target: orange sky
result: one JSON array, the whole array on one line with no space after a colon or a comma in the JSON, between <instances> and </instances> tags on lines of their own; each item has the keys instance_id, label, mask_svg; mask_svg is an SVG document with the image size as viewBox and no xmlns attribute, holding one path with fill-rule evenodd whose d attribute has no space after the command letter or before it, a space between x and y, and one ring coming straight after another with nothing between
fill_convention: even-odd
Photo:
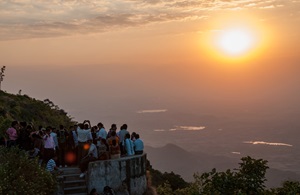
<instances>
[{"instance_id":1,"label":"orange sky","mask_svg":"<svg viewBox=\"0 0 300 195\"><path fill-rule=\"evenodd\" d=\"M41 99L49 98L63 107L78 119L89 116L89 112L77 104L98 104L99 109L106 105L97 101L102 98L107 102L112 103L128 100L134 102L137 97L145 99L135 109L142 109L148 101L156 109L164 109L168 106L165 102L174 97L180 103L187 101L196 105L199 99L210 103L239 100L243 102L243 106L265 98L278 97L278 101L288 100L294 92L299 95L296 85L300 59L300 41L299 37L300 27L300 0L289 1L271 0L265 1L251 0L187 1L183 0L165 1L152 0L148 1L123 0L111 1L58 1L54 0L42 1L15 0L13 1L0 1L0 65L7 66L6 75L2 87L9 92L16 93L21 89L25 93ZM244 60L236 60L226 56L220 57L217 49L213 47L214 33L223 31L230 26L244 26L248 27L255 34L259 34L259 40L251 55L245 54ZM85 87L84 93L93 93L93 98L76 92ZM75 103L69 103L70 98Z\"/></svg>"},{"instance_id":2,"label":"orange sky","mask_svg":"<svg viewBox=\"0 0 300 195\"><path fill-rule=\"evenodd\" d=\"M260 58L275 54L290 57L297 57L299 49L298 42L300 15L300 2L296 0L285 2L277 0L266 1L250 0L226 1L205 1L206 3L199 1L150 1L141 3L140 1L94 1L39 1L34 3L25 0L21 1L1 1L0 24L0 52L1 63L8 66L17 65L57 65L62 66L71 65L129 64L180 64L188 60L197 63L199 59L208 58L202 55L214 43L206 38L215 31L221 31L228 26L234 26L245 25L261 35L260 39L266 52L261 53Z\"/></svg>"}]
</instances>

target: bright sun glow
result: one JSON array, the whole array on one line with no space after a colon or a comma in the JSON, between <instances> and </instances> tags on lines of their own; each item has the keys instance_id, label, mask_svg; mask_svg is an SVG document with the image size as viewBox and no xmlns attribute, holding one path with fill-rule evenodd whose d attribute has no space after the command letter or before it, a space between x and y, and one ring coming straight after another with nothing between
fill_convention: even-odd
<instances>
[{"instance_id":1,"label":"bright sun glow","mask_svg":"<svg viewBox=\"0 0 300 195\"><path fill-rule=\"evenodd\" d=\"M269 30L267 26L261 24L263 24L259 19L247 14L242 14L238 19L236 16L228 15L229 16L221 15L220 17L216 17L214 21L208 25L208 31L201 31L200 46L201 44L201 51L204 55L201 56L210 61L219 62L215 65L219 66L221 65L227 68L229 63L235 67L245 67L243 66L234 66L244 64L247 62L260 58L264 53L264 52L270 43L271 38L272 40L272 35Z\"/></svg>"},{"instance_id":2,"label":"bright sun glow","mask_svg":"<svg viewBox=\"0 0 300 195\"><path fill-rule=\"evenodd\" d=\"M228 55L235 56L240 56L247 53L253 46L254 44L254 39L253 35L245 30L239 29L230 29L222 31L221 32L218 38L217 43L218 47L220 48L222 52Z\"/></svg>"}]
</instances>

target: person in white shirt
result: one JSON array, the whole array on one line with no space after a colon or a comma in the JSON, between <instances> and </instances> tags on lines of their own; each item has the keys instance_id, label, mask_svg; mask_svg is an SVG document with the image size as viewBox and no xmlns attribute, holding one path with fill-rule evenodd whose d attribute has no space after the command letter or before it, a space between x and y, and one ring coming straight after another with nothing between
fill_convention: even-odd
<instances>
[{"instance_id":1,"label":"person in white shirt","mask_svg":"<svg viewBox=\"0 0 300 195\"><path fill-rule=\"evenodd\" d=\"M88 141L89 147L88 154L84 157L83 158L80 163L79 167L81 171L80 178L84 177L86 173L86 171L88 168L89 161L90 162L94 161L98 159L98 153L96 145L92 143L92 139L89 139Z\"/></svg>"},{"instance_id":2,"label":"person in white shirt","mask_svg":"<svg viewBox=\"0 0 300 195\"><path fill-rule=\"evenodd\" d=\"M56 150L60 149L59 148L58 140L56 130L53 129L51 133L50 134L53 138L55 145Z\"/></svg>"},{"instance_id":3,"label":"person in white shirt","mask_svg":"<svg viewBox=\"0 0 300 195\"><path fill-rule=\"evenodd\" d=\"M47 127L46 132L47 133L43 136L44 144L43 159L46 164L52 156L53 157L55 154L55 144L53 138L50 134L52 129L52 127Z\"/></svg>"},{"instance_id":4,"label":"person in white shirt","mask_svg":"<svg viewBox=\"0 0 300 195\"><path fill-rule=\"evenodd\" d=\"M78 163L86 155L88 151L84 149L84 147L89 139L92 139L91 131L89 127L90 127L90 122L87 120L84 121L84 122L78 125L77 131L78 149Z\"/></svg>"}]
</instances>

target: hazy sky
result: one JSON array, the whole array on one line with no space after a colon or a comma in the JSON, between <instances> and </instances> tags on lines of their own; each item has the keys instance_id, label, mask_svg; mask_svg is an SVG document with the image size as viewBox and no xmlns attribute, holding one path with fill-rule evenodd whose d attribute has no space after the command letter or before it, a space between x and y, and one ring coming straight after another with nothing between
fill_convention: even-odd
<instances>
[{"instance_id":1,"label":"hazy sky","mask_svg":"<svg viewBox=\"0 0 300 195\"><path fill-rule=\"evenodd\" d=\"M7 66L3 89L11 93L17 93L21 88L23 93L39 99L49 98L67 111L78 120L90 118L96 122L103 117L122 119L121 111L126 115L131 112L136 113L146 110L164 110L168 112L171 108L188 109L198 108L204 112L210 112L210 108L220 107L225 109L231 107L242 110L265 107L265 109L273 108L299 109L300 89L299 85L300 61L300 0L189 0L147 0L105 0L99 1L87 0L38 0L34 1L24 0L0 0L0 66ZM251 45L243 54L235 56L228 55L220 46L219 38L232 29L241 29L243 33L239 42L245 42ZM229 45L229 47L238 47L242 45ZM249 33L250 38L242 39ZM239 34L234 38L239 38Z\"/></svg>"}]
</instances>

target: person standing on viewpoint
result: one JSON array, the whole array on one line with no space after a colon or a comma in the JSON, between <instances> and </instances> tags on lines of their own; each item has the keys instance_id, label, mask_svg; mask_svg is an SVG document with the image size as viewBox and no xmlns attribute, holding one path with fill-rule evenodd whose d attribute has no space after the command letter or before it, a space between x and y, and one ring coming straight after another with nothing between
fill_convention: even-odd
<instances>
[{"instance_id":1,"label":"person standing on viewpoint","mask_svg":"<svg viewBox=\"0 0 300 195\"><path fill-rule=\"evenodd\" d=\"M6 133L8 134L8 138L9 138L7 145L8 147L15 146L17 145L17 141L18 137L17 131L19 127L19 125L18 121L14 121L11 123L11 127L7 129Z\"/></svg>"},{"instance_id":2,"label":"person standing on viewpoint","mask_svg":"<svg viewBox=\"0 0 300 195\"><path fill-rule=\"evenodd\" d=\"M144 148L144 144L143 142L140 138L139 134L136 134L135 137L135 141L133 142L134 146L134 150L136 155L144 154L143 153Z\"/></svg>"},{"instance_id":3,"label":"person standing on viewpoint","mask_svg":"<svg viewBox=\"0 0 300 195\"><path fill-rule=\"evenodd\" d=\"M98 125L97 125L99 129L98 133L97 134L97 135L100 141L101 137L103 139L107 139L107 133L105 129L103 124L102 123L98 123Z\"/></svg>"},{"instance_id":4,"label":"person standing on viewpoint","mask_svg":"<svg viewBox=\"0 0 300 195\"><path fill-rule=\"evenodd\" d=\"M106 140L107 139L111 137L111 133L114 132L116 132L117 128L117 125L116 124L112 124L110 130L108 132Z\"/></svg>"},{"instance_id":5,"label":"person standing on viewpoint","mask_svg":"<svg viewBox=\"0 0 300 195\"><path fill-rule=\"evenodd\" d=\"M88 144L87 142L88 140L92 140L91 131L90 126L91 128L90 122L89 120L85 120L84 122L79 124L77 130L78 149L78 162L80 162L83 157L88 153L88 149L84 146Z\"/></svg>"},{"instance_id":6,"label":"person standing on viewpoint","mask_svg":"<svg viewBox=\"0 0 300 195\"><path fill-rule=\"evenodd\" d=\"M46 133L43 137L44 143L44 159L43 159L46 164L50 159L51 158L54 156L55 156L55 144L53 138L50 134L52 129L51 127L47 127L46 129Z\"/></svg>"},{"instance_id":7,"label":"person standing on viewpoint","mask_svg":"<svg viewBox=\"0 0 300 195\"><path fill-rule=\"evenodd\" d=\"M67 148L67 139L69 134L68 133L65 129L63 125L60 125L59 127L59 131L57 133L58 142L59 148L58 152L59 156L59 163L60 167L64 167L63 166L67 167L66 163L65 162L65 156Z\"/></svg>"},{"instance_id":8,"label":"person standing on viewpoint","mask_svg":"<svg viewBox=\"0 0 300 195\"><path fill-rule=\"evenodd\" d=\"M127 131L128 126L126 125L128 124L124 124L121 126L121 130L117 133L119 133L119 142L121 153L121 155L124 155L126 150L125 149L124 145L125 135L130 133ZM130 139L130 134L129 137Z\"/></svg>"},{"instance_id":9,"label":"person standing on viewpoint","mask_svg":"<svg viewBox=\"0 0 300 195\"><path fill-rule=\"evenodd\" d=\"M98 153L97 148L95 144L93 144L92 139L88 139L87 144L89 145L89 149L87 155L85 157L84 156L80 162L79 167L81 171L80 178L83 178L85 175L88 168L88 166L89 162L90 162L94 161L98 159Z\"/></svg>"}]
</instances>

